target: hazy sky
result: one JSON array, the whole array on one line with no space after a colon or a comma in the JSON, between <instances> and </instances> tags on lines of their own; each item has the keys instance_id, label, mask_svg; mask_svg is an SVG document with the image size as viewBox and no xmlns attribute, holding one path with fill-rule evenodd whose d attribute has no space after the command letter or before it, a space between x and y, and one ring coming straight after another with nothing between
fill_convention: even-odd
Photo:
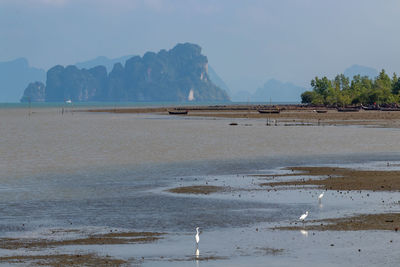
<instances>
[{"instance_id":1,"label":"hazy sky","mask_svg":"<svg viewBox=\"0 0 400 267\"><path fill-rule=\"evenodd\" d=\"M0 62L20 57L26 57L33 66L48 68L56 64L70 64L99 56L116 57L131 54L143 55L146 51L156 51L172 48L177 42L192 42L200 45L212 66L233 90L253 90L270 78L293 82L299 85L308 86L310 80L317 75L326 75L333 76L353 64L359 64L378 68L384 68L389 72L400 72L400 0L394 0L129 0L0 0Z\"/></svg>"}]
</instances>

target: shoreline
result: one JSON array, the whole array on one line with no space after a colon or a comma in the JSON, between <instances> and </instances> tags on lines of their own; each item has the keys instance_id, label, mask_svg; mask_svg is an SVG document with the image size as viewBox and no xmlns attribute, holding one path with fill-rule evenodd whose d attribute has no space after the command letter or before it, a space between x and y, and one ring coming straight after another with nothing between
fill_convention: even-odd
<instances>
[{"instance_id":1,"label":"shoreline","mask_svg":"<svg viewBox=\"0 0 400 267\"><path fill-rule=\"evenodd\" d=\"M400 112L394 111L368 110L361 110L357 112L340 112L333 108L320 108L301 105L276 105L272 106L260 105L223 105L219 106L188 106L135 108L111 108L91 109L79 110L85 112L99 112L123 114L144 114L149 113L159 115L195 117L207 117L237 119L264 119L269 120L275 124L281 126L295 126L310 125L314 126L351 125L362 126L381 127L400 128ZM279 113L258 113L259 109L281 110ZM167 111L188 111L188 114L176 115L170 115ZM325 113L319 113L320 109L326 111Z\"/></svg>"},{"instance_id":2,"label":"shoreline","mask_svg":"<svg viewBox=\"0 0 400 267\"><path fill-rule=\"evenodd\" d=\"M383 192L400 190L400 186L395 177L400 177L400 171L390 171L386 172L370 171L356 171L348 169L340 168L325 167L325 169L315 169L315 167L297 167L289 168L289 173L285 175L263 175L261 174L270 172L263 172L263 166L267 166L271 170L283 166L293 166L297 164L318 164L336 162L333 160L321 159L309 152L337 152L334 154L326 154L326 157L331 157L344 164L348 163L347 160L353 157L348 153L359 153L364 157L360 161L365 162L364 158L368 157L374 160L383 158L378 155L370 154L361 149L354 152L352 145L354 141L353 137L358 139L357 143L362 149L369 139L367 135L364 139L360 138L366 133L372 132L372 138L380 137L376 142L380 144L382 138L378 135L387 132L394 133L385 139L390 146L385 147L388 152L392 147L396 148L398 146L393 146L397 130L365 129L339 128L333 129L333 127L319 128L305 128L275 127L265 128L265 120L276 121L278 126L303 126L310 125L314 126L335 125L362 125L369 126L373 124L377 127L396 127L396 120L390 118L400 116L400 113L394 112L370 111L362 111L355 113L341 113L334 110L329 110L325 113L318 113L310 109L289 109L283 110L278 114L259 114L256 109L249 110L244 107L232 109L228 107L221 108L217 107L210 108L199 108L190 110L188 115L172 115L175 117L167 117L169 108L112 109L96 110L90 112L111 112L114 114L103 114L99 113L95 116L78 109L73 112L83 112L74 116L69 116L62 120L55 120L60 123L60 127L64 126L63 132L67 132L66 136L80 131L72 131L68 132L69 127L65 127L67 125L73 125L80 122L79 119L84 118L81 128L77 127L78 130L86 129L87 123L94 119L92 131L94 132L100 129L109 129L106 127L99 127L104 121L112 123L103 126L122 126L121 128L115 127L115 132L111 131L103 133L99 137L103 137L109 135L113 138L107 139L108 143L124 140L129 142L123 142L123 146L111 146L109 150L93 150L91 155L102 155L103 151L109 151L110 158L105 158L105 162L109 163L112 156L116 156L121 159L129 158L132 154L115 154L116 148L127 147L133 143L128 141L147 140L138 138L135 133L145 133L144 129L149 129L144 127L149 122L141 119L148 115L140 116L131 124L132 117L128 114L154 114L151 118L162 118L156 123L161 123L157 129L160 135L154 135L155 138L148 138L149 142L144 144L152 144L156 138L162 138L164 134L170 137L175 137L175 132L179 132L179 129L182 125L183 120L180 120L181 116L188 118L183 126L188 126L184 129L192 129L193 126L198 127L196 132L197 136L193 138L193 130L187 134L183 135L164 146L165 151L176 149L181 142L187 140L187 144L197 143L200 145L194 148L203 148L204 144L208 144L209 138L204 138L209 130L206 126L213 125L215 131L211 138L216 138L211 147L200 154L205 158L199 157L183 166L182 167L180 155L178 152L187 151L184 146L171 158L180 160L176 162L164 162L162 157L156 168L154 168L154 162L149 162L149 158L142 157L147 164L149 165L140 170L141 174L135 174L135 177L143 176L149 178L149 172L157 178L159 174L154 174L157 170L161 170L162 175L168 175L172 182L171 189L166 191L169 197L183 200L185 196L180 194L188 194L192 198L198 198L200 203L209 203L201 201L206 199L211 202L218 198L220 194L226 194L226 200L234 200L227 207L233 211L226 214L226 222L218 221L214 218L200 220L197 224L201 224L205 230L203 242L207 240L207 233L210 229L205 228L208 226L213 229L214 225L223 225L215 232L219 233L231 230L229 222L238 216L246 215L246 210L242 214L236 213L236 209L242 212L241 206L244 202L253 201L253 196L255 203L266 203L266 211L263 206L258 204L253 206L249 205L249 219L251 226L244 231L256 231L258 236L259 228L262 236L269 237L272 235L289 235L296 236L297 232L287 233L272 232L271 228L262 228L264 222L269 221L268 206L271 202L277 201L278 207L283 207L282 212L284 213L285 206L279 206L279 204L290 206L293 203L283 199L283 195L292 194L300 198L292 200L294 203L301 202L299 205L299 214L311 206L311 211L316 208L316 202L308 203L308 197L302 196L310 194L314 196L320 189L304 186L305 182L314 185L330 190L363 190L376 190L379 197ZM1 241L4 250L7 250L5 254L0 257L0 263L5 264L31 264L56 266L63 265L80 265L86 263L92 263L92 265L106 265L114 266L147 262L158 260L163 264L163 261L190 261L194 260L191 252L170 258L165 258L165 255L154 252L154 258L150 257L143 259L139 252L133 259L127 254L122 256L117 253L111 254L111 258L101 252L101 250L108 247L112 247L118 250L119 246L124 247L136 247L140 248L145 247L169 247L172 240L177 240L182 243L183 248L190 244L189 237L193 233L187 233L176 235L166 227L165 235L152 235L143 233L139 235L114 233L107 233L105 234L97 232L91 235L77 236L72 232L69 237L57 234L57 233L44 236L39 235L34 238L18 237L13 239L4 237ZM330 219L335 217L331 211L324 213L324 216L311 216L306 220L305 227L306 230L326 231L348 231L346 226L351 227L349 231L366 230L376 231L387 230L392 230L396 228L400 220L397 212L398 206L397 201L388 214L383 214L386 210L380 209L381 205L374 211L367 209L358 210L358 206L352 206L345 212L339 215L337 219ZM111 190L122 190L120 185L130 184L127 179L121 177L125 176L126 169L117 174L106 165L107 173L99 169L97 173L91 170L79 174L80 176L75 176L79 168L72 170L70 169L66 177L72 177L71 182L80 180L79 178L87 174L94 177L101 173L100 178L108 180L95 181L103 184L99 189L103 189L108 193L109 186L108 179L112 180L121 181L121 183L112 184ZM238 131L237 137L248 137L255 131L258 135L251 135L251 142L246 146L242 146L243 150L234 145L243 139L233 139L236 143L226 143L225 150L236 157L228 158L228 153L219 155L218 153L223 149L214 145L223 143L224 139L217 139L219 136L227 136L220 133L230 133ZM334 129L339 137L336 142L332 142L331 146L324 150L320 145L309 151L309 146L312 141L316 140L315 136L323 136L321 143L333 140L328 138ZM207 175L215 175L228 172L233 175L237 175L239 183L235 183L229 180L227 184L221 179L218 181L211 179L207 179ZM296 179L295 175L309 176L310 180L306 176L304 183L296 181L298 184L274 184L269 192L267 185L259 186L263 183L288 181L288 179ZM353 140L341 146L345 148L349 147L347 154L335 149L338 143L343 141L340 137L343 133L355 133L351 139ZM279 224L271 224L267 227L278 226L287 226L288 221L293 221L298 218L297 211L293 211L290 215L285 215L287 219L283 220L278 215L275 220ZM207 251L202 250L203 256L199 260L219 260L223 258L214 258L214 250L220 252L219 248ZM214 162L214 159L205 157L210 153L215 153L220 161L211 166L211 164L204 164L204 162ZM280 229L276 228L276 230L303 230L301 222L296 225L290 225L291 229ZM304 134L294 134L288 135L289 139L288 138L279 143L278 140L282 134L297 133L297 131ZM172 168L172 173L162 173L166 170L167 165L161 164L173 164L168 166L178 166L183 169ZM123 196L133 193L128 186L127 191L118 191L118 195ZM71 154L66 153L63 145L63 156L59 159L64 159L65 155L77 155L76 150L71 150ZM279 148L283 150L274 150L276 154L271 158L267 153L269 149ZM239 249L231 249L232 258L227 260L234 261ZM129 224L127 229L148 230L153 230L156 228L150 228L132 227ZM262 150L245 150L247 147L256 148L260 147L262 141L265 145ZM285 253L294 247L289 246L279 246L271 250L284 248ZM117 161L125 166L132 166L132 162L128 161ZM253 246L247 250L251 253L261 253ZM194 149L185 157L191 157L192 154L199 153L199 150ZM233 128L227 125L236 121L239 127ZM279 176L289 176L286 180L273 179L273 176L279 179ZM322 179L329 175L333 176L331 180L327 182ZM187 180L185 178L188 173L199 177L192 177ZM116 118L118 114L126 113L121 120ZM155 193L166 188L156 186ZM381 150L370 149L371 153L379 153ZM250 239L248 241L251 247L256 239ZM225 118L215 122L212 118L216 117ZM89 226L93 217L88 217L88 223L84 224ZM171 210L175 211L174 206L176 202L171 202ZM102 144L107 143L101 138L97 144ZM370 198L368 203L375 205L375 201ZM357 211L361 214L351 217L343 217L353 215ZM302 173L295 172L291 173L290 169L296 169ZM203 117L211 119L193 119L193 117ZM257 169L256 173L261 175L252 175L253 169ZM285 146L286 140L292 140L288 146ZM256 212L258 208L262 208L262 214ZM155 146L154 151L161 150L159 146ZM398 157L390 156L391 159L397 161ZM145 153L146 149L134 151ZM341 180L347 180L342 177L349 177L347 183ZM121 214L126 211L121 209L117 215ZM292 147L296 153L288 152ZM263 250L261 252L267 254L270 250ZM376 212L377 214L368 215L368 212ZM29 125L37 122L31 119ZM64 180L61 174L55 181L58 179ZM282 189L288 192L274 192ZM314 137L310 137L310 133L316 133ZM133 162L139 166L143 162ZM243 173L243 178L239 177L238 173ZM308 192L297 194L298 192L303 190ZM93 194L89 197L101 197ZM243 225L247 224L247 220L243 220ZM93 140L89 134L90 138L81 140ZM375 178L380 178L380 180L373 182ZM203 213L203 216L209 216L208 213ZM383 162L383 170L387 162ZM95 167L87 163L85 166ZM222 208L217 208L218 212L222 211ZM71 163L66 166L76 166ZM48 177L53 177L48 174L43 180ZM255 161L248 155L254 156ZM255 182L250 184L253 177ZM245 128L241 126L255 126ZM90 148L95 148L96 143L92 143L95 144ZM264 247L257 243L257 247ZM131 171L133 169L128 169L127 174ZM202 212L201 205L198 211ZM143 192L139 187L138 192ZM69 249L76 246L75 250ZM136 127L124 127L134 125ZM124 135L118 135L118 133L124 133ZM305 139L299 139L302 135ZM134 150L127 150L127 152L132 152ZM84 158L84 152L80 158ZM369 179L363 181L366 176ZM388 201L385 198L385 206ZM113 212L116 206L112 206ZM190 225L190 221L184 225ZM314 221L309 219L321 219ZM361 222L352 222L353 221L360 220ZM61 229L62 232L69 229ZM386 217L388 216L394 216L394 218ZM7 252L12 250L13 254ZM196 218L196 215L189 218ZM268 139L263 139L266 137L271 137ZM173 176L177 180L172 180ZM268 180L262 178L272 178ZM181 214L179 210L176 214ZM343 206L348 205L344 202ZM274 135L268 135L272 132ZM200 184L204 182L205 186ZM128 138L123 139L126 135ZM260 151L263 153L256 154ZM387 118L385 114L389 114ZM189 116L193 116L191 120ZM381 179L383 176L385 181ZM335 201L326 199L327 201ZM212 254L208 253L212 250ZM187 219L182 218L183 221Z\"/></svg>"}]
</instances>

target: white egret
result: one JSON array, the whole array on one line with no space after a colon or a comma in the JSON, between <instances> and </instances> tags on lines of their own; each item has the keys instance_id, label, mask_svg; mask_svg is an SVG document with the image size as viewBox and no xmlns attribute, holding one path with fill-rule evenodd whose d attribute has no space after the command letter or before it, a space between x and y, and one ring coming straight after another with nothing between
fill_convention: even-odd
<instances>
[{"instance_id":1,"label":"white egret","mask_svg":"<svg viewBox=\"0 0 400 267\"><path fill-rule=\"evenodd\" d=\"M299 220L301 220L304 224L304 221L308 215L308 211L306 211L306 213L301 215L299 218Z\"/></svg>"},{"instance_id":2,"label":"white egret","mask_svg":"<svg viewBox=\"0 0 400 267\"><path fill-rule=\"evenodd\" d=\"M195 234L196 245L198 246L200 238L199 237L199 227L196 227L196 236Z\"/></svg>"},{"instance_id":3,"label":"white egret","mask_svg":"<svg viewBox=\"0 0 400 267\"><path fill-rule=\"evenodd\" d=\"M318 200L320 203L324 195L324 192L323 192L318 196Z\"/></svg>"}]
</instances>

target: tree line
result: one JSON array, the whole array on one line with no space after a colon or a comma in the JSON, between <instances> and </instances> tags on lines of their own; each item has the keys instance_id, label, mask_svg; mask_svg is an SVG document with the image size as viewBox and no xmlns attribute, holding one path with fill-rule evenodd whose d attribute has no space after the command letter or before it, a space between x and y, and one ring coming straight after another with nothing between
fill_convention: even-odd
<instances>
[{"instance_id":1,"label":"tree line","mask_svg":"<svg viewBox=\"0 0 400 267\"><path fill-rule=\"evenodd\" d=\"M315 105L336 106L336 107L352 105L374 105L395 104L399 104L400 100L400 79L395 72L391 78L387 75L384 69L383 69L376 78L372 79L367 76L356 75L351 80L343 74L337 75L332 81L326 77L320 78L316 77L311 82L312 91L306 91L301 95L302 103Z\"/></svg>"}]
</instances>

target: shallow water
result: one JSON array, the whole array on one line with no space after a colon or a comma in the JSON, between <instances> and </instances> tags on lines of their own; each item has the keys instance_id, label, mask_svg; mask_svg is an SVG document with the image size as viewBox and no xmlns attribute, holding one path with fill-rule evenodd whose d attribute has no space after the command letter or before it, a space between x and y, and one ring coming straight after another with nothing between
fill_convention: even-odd
<instances>
[{"instance_id":1,"label":"shallow water","mask_svg":"<svg viewBox=\"0 0 400 267\"><path fill-rule=\"evenodd\" d=\"M351 127L267 127L264 120L233 120L239 123L237 127L228 126L232 119L189 118L160 115L92 113L77 112L61 114L56 108L35 109L35 113L28 116L25 109L0 109L0 237L48 237L50 229L79 229L83 235L104 232L113 229L129 231L159 231L167 233L165 239L149 244L66 247L38 252L27 251L23 253L94 251L101 254L124 258L145 266L265 266L265 261L277 266L314 266L321 262L326 266L333 266L349 262L354 266L377 265L391 266L400 260L396 253L400 241L398 234L382 231L345 233L337 232L302 233L270 230L271 227L293 224L306 209L310 211L309 220L347 216L357 213L399 212L399 193L363 192L326 192L321 206L316 200L320 190L312 189L274 191L259 187L263 179L248 174L282 173L281 167L305 165L325 165L369 169L394 170L399 168L400 135L398 129L382 129ZM177 195L165 191L175 186L206 185L230 186L231 191L208 195ZM195 262L193 230L197 225L202 227L200 257L222 257L223 259ZM283 249L281 253L271 253L269 249ZM0 251L1 254L12 255L16 251ZM70 233L60 238L71 238ZM360 246L362 255L357 251Z\"/></svg>"}]
</instances>

